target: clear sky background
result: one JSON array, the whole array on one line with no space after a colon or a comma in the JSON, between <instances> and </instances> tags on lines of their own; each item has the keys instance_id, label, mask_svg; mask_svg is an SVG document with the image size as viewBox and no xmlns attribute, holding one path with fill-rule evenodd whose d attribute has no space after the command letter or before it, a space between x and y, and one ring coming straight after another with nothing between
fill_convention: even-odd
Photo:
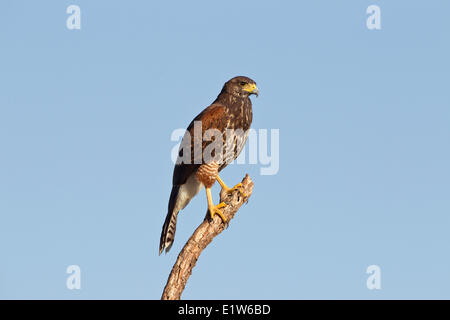
<instances>
[{"instance_id":1,"label":"clear sky background","mask_svg":"<svg viewBox=\"0 0 450 320\"><path fill-rule=\"evenodd\" d=\"M221 177L232 186L248 172L255 181L254 194L225 231L203 252L182 296L187 299L283 299L328 298L333 299L450 298L450 85L449 0L416 1L120 1L0 1L0 298L115 299L159 299L176 256L206 212L206 198L203 190L179 216L175 243L169 254L158 256L159 235L166 213L173 168L169 153L175 144L169 138L174 129L186 127L193 117L214 100L225 81L236 75L246 75L257 81L261 95L253 100L254 116L253 129L280 129L280 167L277 175L260 176L261 164L228 166ZM381 6L382 30L371 31L366 28L366 8L373 3ZM81 6L81 30L66 29L66 9L71 3ZM66 267L75 264L81 267L81 290L66 289ZM377 264L381 269L381 290L366 289L366 267Z\"/></svg>"}]
</instances>

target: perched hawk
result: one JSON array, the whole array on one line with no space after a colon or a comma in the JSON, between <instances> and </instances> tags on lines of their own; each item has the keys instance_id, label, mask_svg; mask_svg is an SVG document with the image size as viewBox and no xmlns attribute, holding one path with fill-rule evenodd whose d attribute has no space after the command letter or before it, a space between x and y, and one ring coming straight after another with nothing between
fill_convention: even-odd
<instances>
[{"instance_id":1,"label":"perched hawk","mask_svg":"<svg viewBox=\"0 0 450 320\"><path fill-rule=\"evenodd\" d=\"M189 125L180 147L177 162L174 169L173 178L173 185L168 205L168 212L162 230L159 249L160 255L165 249L167 253L173 244L176 228L177 216L180 210L186 207L191 199L205 186L208 207L211 218L217 213L225 223L227 221L220 210L226 203L221 203L215 206L212 199L211 188L217 179L223 189L229 192L241 188L241 183L230 189L221 179L218 174L230 162L237 158L245 145L252 120L252 104L249 96L253 94L258 95L258 89L255 82L248 77L238 76L225 83L220 93L214 102L200 113Z\"/></svg>"}]
</instances>

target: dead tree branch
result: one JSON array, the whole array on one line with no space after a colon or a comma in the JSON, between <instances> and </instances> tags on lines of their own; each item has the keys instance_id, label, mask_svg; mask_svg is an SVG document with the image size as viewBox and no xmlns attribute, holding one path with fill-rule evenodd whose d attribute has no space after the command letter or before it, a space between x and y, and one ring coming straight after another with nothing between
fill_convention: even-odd
<instances>
[{"instance_id":1,"label":"dead tree branch","mask_svg":"<svg viewBox=\"0 0 450 320\"><path fill-rule=\"evenodd\" d=\"M170 274L161 298L163 300L179 300L194 267L201 253L212 241L219 234L227 227L218 215L215 216L213 221L211 221L208 213L204 220L189 239L179 254ZM229 223L234 217L240 207L246 202L252 193L254 184L247 174L242 181L242 191L245 197L238 189L229 194L222 190L220 194L220 201L224 202L228 205L221 210Z\"/></svg>"}]
</instances>

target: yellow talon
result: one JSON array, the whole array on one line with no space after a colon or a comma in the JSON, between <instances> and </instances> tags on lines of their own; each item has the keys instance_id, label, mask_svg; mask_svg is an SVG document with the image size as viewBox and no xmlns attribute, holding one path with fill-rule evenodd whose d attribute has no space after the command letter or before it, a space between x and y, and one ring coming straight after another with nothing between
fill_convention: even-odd
<instances>
[{"instance_id":1,"label":"yellow talon","mask_svg":"<svg viewBox=\"0 0 450 320\"><path fill-rule=\"evenodd\" d=\"M214 206L211 193L211 189L210 188L206 188L207 197L208 207L210 213L211 219L214 219L215 214L218 214L221 218L224 223L226 223L227 220L223 214L219 209L220 209L227 206L226 203L222 202L215 206Z\"/></svg>"},{"instance_id":2,"label":"yellow talon","mask_svg":"<svg viewBox=\"0 0 450 320\"><path fill-rule=\"evenodd\" d=\"M243 184L241 183L239 183L232 188L229 188L223 181L219 176L217 176L217 180L221 186L227 193L231 193L235 190L239 190L243 197L247 197L247 196L243 191Z\"/></svg>"},{"instance_id":3,"label":"yellow talon","mask_svg":"<svg viewBox=\"0 0 450 320\"><path fill-rule=\"evenodd\" d=\"M243 185L242 183L238 183L237 185L232 188L229 188L226 192L231 193L235 190L238 190L244 198L248 196L244 193L243 189Z\"/></svg>"},{"instance_id":4,"label":"yellow talon","mask_svg":"<svg viewBox=\"0 0 450 320\"><path fill-rule=\"evenodd\" d=\"M211 219L214 219L215 214L219 215L223 222L226 223L227 221L227 220L223 214L219 209L227 206L226 203L222 202L215 206L209 207L209 211L210 213Z\"/></svg>"}]
</instances>

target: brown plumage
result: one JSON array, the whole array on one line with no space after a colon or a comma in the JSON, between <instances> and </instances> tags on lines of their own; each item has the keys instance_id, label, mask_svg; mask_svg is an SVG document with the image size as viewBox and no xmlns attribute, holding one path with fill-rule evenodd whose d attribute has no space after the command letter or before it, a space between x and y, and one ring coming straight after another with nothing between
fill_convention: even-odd
<instances>
[{"instance_id":1,"label":"brown plumage","mask_svg":"<svg viewBox=\"0 0 450 320\"><path fill-rule=\"evenodd\" d=\"M160 255L164 250L169 252L174 240L178 212L187 206L191 199L205 186L207 192L208 206L212 217L216 213L220 215L219 206L213 207L210 189L217 179L223 188L230 189L218 178L218 173L227 166L229 162L237 158L246 143L248 133L252 120L252 105L249 95L258 94L256 83L250 78L239 76L232 79L225 83L220 93L214 102L200 113L189 125L180 148L178 159L173 172L173 186L169 200L168 211L162 230L159 249ZM223 149L215 148L214 141L220 145L220 137L223 142ZM211 133L214 138L208 139L207 135ZM201 131L198 129L201 124Z\"/></svg>"}]
</instances>

